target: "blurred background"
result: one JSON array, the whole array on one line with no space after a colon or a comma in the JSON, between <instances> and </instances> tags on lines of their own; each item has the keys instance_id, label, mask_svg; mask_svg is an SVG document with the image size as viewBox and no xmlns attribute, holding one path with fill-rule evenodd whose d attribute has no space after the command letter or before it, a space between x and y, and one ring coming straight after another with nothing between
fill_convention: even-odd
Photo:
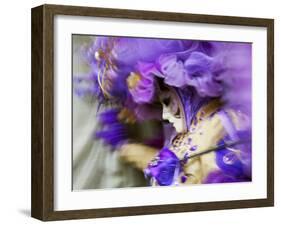
<instances>
[{"instance_id":1,"label":"blurred background","mask_svg":"<svg viewBox=\"0 0 281 226\"><path fill-rule=\"evenodd\" d=\"M73 190L90 189L113 188L127 187L146 186L147 184L143 176L143 172L120 160L118 151L112 149L101 141L94 138L95 130L96 132L99 127L97 120L97 115L100 111L104 110L104 106L100 106L98 110L98 102L92 96L79 96L73 93L73 173ZM94 40L94 36L80 35L72 35L73 61L73 76L82 75L89 72L89 68L83 57L82 51L84 47L88 46Z\"/></svg>"}]
</instances>

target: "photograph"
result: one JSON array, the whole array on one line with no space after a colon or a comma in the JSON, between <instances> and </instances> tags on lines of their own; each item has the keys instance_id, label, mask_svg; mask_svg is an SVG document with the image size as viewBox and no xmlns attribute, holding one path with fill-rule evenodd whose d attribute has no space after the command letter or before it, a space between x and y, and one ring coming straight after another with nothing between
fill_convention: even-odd
<instances>
[{"instance_id":1,"label":"photograph","mask_svg":"<svg viewBox=\"0 0 281 226\"><path fill-rule=\"evenodd\" d=\"M174 39L147 37L106 36L94 34L72 34L72 189L76 191L91 189L109 189L164 186L186 186L186 190L192 185L205 186L205 184L234 183L251 183L252 179L252 43L210 40Z\"/></svg>"},{"instance_id":2,"label":"photograph","mask_svg":"<svg viewBox=\"0 0 281 226\"><path fill-rule=\"evenodd\" d=\"M264 18L123 9L58 5L46 5L32 8L32 116L31 217L45 221L190 212L274 206L274 19Z\"/></svg>"}]
</instances>

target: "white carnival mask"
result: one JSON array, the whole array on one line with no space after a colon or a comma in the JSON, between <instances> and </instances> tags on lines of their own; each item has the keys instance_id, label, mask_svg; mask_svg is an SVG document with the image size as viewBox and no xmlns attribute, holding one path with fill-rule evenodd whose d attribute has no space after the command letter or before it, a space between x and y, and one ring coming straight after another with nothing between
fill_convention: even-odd
<instances>
[{"instance_id":1,"label":"white carnival mask","mask_svg":"<svg viewBox=\"0 0 281 226\"><path fill-rule=\"evenodd\" d=\"M179 99L175 92L171 90L172 91L166 91L161 93L160 98L161 103L163 108L162 113L162 117L164 120L168 120L174 127L177 132L180 133L184 132L185 130L184 120L183 113L180 108L179 105L180 104Z\"/></svg>"}]
</instances>

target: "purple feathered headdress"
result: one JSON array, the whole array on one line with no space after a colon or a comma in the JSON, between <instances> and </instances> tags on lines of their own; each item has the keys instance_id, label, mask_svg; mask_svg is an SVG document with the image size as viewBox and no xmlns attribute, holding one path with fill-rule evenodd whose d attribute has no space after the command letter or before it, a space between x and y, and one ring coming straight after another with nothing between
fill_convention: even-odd
<instances>
[{"instance_id":1,"label":"purple feathered headdress","mask_svg":"<svg viewBox=\"0 0 281 226\"><path fill-rule=\"evenodd\" d=\"M157 82L161 80L168 86L173 88L179 97L185 113L187 128L191 123L193 117L202 105L212 98L218 98L228 107L238 108L251 115L251 44L247 43L239 43L208 41L156 39L146 38L112 37L95 37L93 43L84 51L84 55L91 69L89 75L85 77L88 84L87 91L90 95L97 95L101 101L108 100L135 113L136 120L143 118L143 115L149 115L150 107L154 106L157 101ZM74 87L78 87L83 79L76 78ZM142 116L139 115L139 109L146 109L147 112L142 112ZM78 89L78 94L83 94L83 89Z\"/></svg>"}]
</instances>

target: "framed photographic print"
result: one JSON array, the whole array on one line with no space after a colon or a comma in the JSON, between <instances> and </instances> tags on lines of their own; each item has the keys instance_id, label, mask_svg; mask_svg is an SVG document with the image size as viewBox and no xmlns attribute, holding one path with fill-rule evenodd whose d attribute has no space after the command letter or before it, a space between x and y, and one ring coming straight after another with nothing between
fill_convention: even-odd
<instances>
[{"instance_id":1,"label":"framed photographic print","mask_svg":"<svg viewBox=\"0 0 281 226\"><path fill-rule=\"evenodd\" d=\"M269 19L144 11L52 5L43 5L32 9L32 216L43 221L149 214L272 206L274 201L274 20Z\"/></svg>"}]
</instances>

